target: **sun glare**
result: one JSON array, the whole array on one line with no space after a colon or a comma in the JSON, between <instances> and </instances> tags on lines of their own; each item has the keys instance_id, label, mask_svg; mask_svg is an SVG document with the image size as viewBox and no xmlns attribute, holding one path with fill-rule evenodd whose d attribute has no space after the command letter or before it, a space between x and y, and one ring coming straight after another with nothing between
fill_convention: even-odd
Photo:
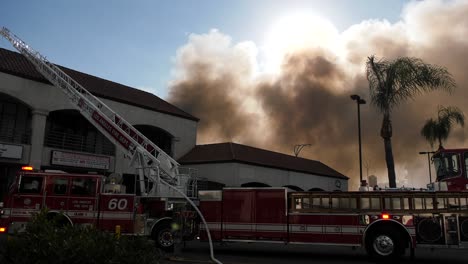
<instances>
[{"instance_id":1,"label":"sun glare","mask_svg":"<svg viewBox=\"0 0 468 264\"><path fill-rule=\"evenodd\" d=\"M320 48L334 50L337 43L338 32L335 26L329 21L321 17L312 14L302 13L294 13L279 19L274 23L266 35L265 41L263 47L264 52L266 57L265 70L269 72L275 72L278 70L284 55L290 52L295 51L312 48Z\"/></svg>"}]
</instances>

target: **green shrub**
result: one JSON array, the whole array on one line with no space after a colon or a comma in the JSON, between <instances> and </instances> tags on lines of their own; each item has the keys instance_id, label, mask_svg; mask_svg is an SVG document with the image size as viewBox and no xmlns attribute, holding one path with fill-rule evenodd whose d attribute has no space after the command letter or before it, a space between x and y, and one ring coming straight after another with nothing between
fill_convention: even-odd
<instances>
[{"instance_id":1,"label":"green shrub","mask_svg":"<svg viewBox=\"0 0 468 264\"><path fill-rule=\"evenodd\" d=\"M119 263L126 264L134 263L143 264L148 264L159 263L160 255L155 246L153 241L143 237L126 236L122 236L118 239L115 235L98 230L92 227L85 227L66 225L56 219L47 219L47 211L43 211L33 217L32 221L27 226L25 232L17 234L8 241L5 253L5 258L7 262L18 264L60 264L64 263L77 264L115 264Z\"/></svg>"}]
</instances>

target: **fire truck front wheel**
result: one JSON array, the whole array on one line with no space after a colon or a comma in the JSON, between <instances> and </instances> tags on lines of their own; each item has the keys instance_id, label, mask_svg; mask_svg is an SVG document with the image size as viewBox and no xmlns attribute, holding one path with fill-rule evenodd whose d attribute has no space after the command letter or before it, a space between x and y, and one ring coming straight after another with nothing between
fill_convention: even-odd
<instances>
[{"instance_id":1,"label":"fire truck front wheel","mask_svg":"<svg viewBox=\"0 0 468 264\"><path fill-rule=\"evenodd\" d=\"M367 241L366 246L367 251L370 256L379 259L394 259L399 257L404 254L405 248L405 244L401 234L399 231L391 228L385 228L381 229L377 229L372 233Z\"/></svg>"},{"instance_id":2,"label":"fire truck front wheel","mask_svg":"<svg viewBox=\"0 0 468 264\"><path fill-rule=\"evenodd\" d=\"M155 240L157 247L167 252L169 252L173 251L174 247L174 239L172 231L170 225L165 225L165 224L156 228L153 232L153 239Z\"/></svg>"}]
</instances>

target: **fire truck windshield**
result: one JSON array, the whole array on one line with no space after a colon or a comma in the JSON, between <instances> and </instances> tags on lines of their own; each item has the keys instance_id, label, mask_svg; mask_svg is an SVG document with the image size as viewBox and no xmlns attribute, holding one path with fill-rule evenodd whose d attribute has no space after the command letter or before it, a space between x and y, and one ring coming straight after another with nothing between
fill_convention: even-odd
<instances>
[{"instance_id":1,"label":"fire truck windshield","mask_svg":"<svg viewBox=\"0 0 468 264\"><path fill-rule=\"evenodd\" d=\"M439 153L433 156L433 158L434 165L436 172L438 181L439 180L451 177L459 176L460 172L460 161L459 154L457 153Z\"/></svg>"}]
</instances>

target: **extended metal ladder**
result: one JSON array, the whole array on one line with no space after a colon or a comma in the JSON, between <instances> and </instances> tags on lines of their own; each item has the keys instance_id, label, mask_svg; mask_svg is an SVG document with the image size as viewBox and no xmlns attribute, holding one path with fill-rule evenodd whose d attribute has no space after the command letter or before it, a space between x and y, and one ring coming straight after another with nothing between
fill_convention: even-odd
<instances>
[{"instance_id":1,"label":"extended metal ladder","mask_svg":"<svg viewBox=\"0 0 468 264\"><path fill-rule=\"evenodd\" d=\"M139 173L139 178L140 188L143 195L167 197L175 196L180 198L180 195L161 185L161 180L175 187L182 192L191 196L195 194L193 183L197 181L191 178L191 174L179 174L179 164L172 158L130 124L82 86L65 73L58 67L28 45L6 28L2 27L0 34L4 37L23 55L30 61L43 76L55 86L61 89L68 97L73 106L92 124L112 142L123 150L126 155L130 156L132 160L132 164L137 164L137 170ZM151 181L151 185L147 183Z\"/></svg>"}]
</instances>

